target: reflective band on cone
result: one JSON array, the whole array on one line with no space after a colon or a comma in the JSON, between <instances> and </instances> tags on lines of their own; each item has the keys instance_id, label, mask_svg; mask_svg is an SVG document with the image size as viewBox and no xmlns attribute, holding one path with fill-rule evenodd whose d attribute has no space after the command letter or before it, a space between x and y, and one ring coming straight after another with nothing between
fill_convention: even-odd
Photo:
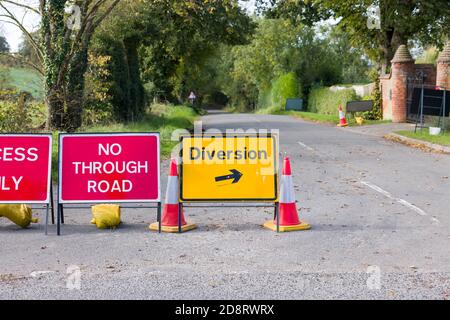
<instances>
[{"instance_id":1,"label":"reflective band on cone","mask_svg":"<svg viewBox=\"0 0 450 320\"><path fill-rule=\"evenodd\" d=\"M312 228L309 224L300 221L298 215L295 200L295 193L291 173L291 169L289 157L285 157L283 163L283 169L281 179L280 196L279 211L278 209L279 219L279 231L281 232L302 230L306 230ZM277 229L277 223L276 218L275 220L267 221L263 226L274 231L278 230Z\"/></svg>"},{"instance_id":2,"label":"reflective band on cone","mask_svg":"<svg viewBox=\"0 0 450 320\"><path fill-rule=\"evenodd\" d=\"M348 124L346 120L345 114L343 110L341 105L339 105L339 113L340 123L337 125L340 127L344 127L348 126Z\"/></svg>"},{"instance_id":3,"label":"reflective band on cone","mask_svg":"<svg viewBox=\"0 0 450 320\"><path fill-rule=\"evenodd\" d=\"M167 185L165 202L163 208L161 223L161 231L166 232L173 232L171 233L179 232L178 225L179 205L180 207L179 198L179 194L178 190L179 186L178 181L178 170L176 162L173 158L171 161L169 172ZM191 230L197 227L195 224L191 224L187 223L184 217L184 213L182 209L181 214L181 231L183 232ZM159 231L159 223L155 222L149 226L150 230Z\"/></svg>"}]
</instances>

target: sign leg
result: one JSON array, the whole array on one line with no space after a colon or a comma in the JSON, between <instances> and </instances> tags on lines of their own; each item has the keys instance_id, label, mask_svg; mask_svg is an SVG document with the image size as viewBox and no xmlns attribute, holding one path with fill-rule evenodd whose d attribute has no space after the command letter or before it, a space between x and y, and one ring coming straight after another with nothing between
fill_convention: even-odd
<instances>
[{"instance_id":1,"label":"sign leg","mask_svg":"<svg viewBox=\"0 0 450 320\"><path fill-rule=\"evenodd\" d=\"M182 203L179 203L178 210L178 232L181 233L182 233L182 225L181 221L182 213Z\"/></svg>"},{"instance_id":2,"label":"sign leg","mask_svg":"<svg viewBox=\"0 0 450 320\"><path fill-rule=\"evenodd\" d=\"M277 233L279 233L280 226L279 211L279 203L277 203L279 202L275 203L275 207L276 223Z\"/></svg>"},{"instance_id":3,"label":"sign leg","mask_svg":"<svg viewBox=\"0 0 450 320\"><path fill-rule=\"evenodd\" d=\"M47 204L46 207L46 211L45 226L45 235L48 235L48 227L49 213L50 207L49 209L49 204Z\"/></svg>"},{"instance_id":4,"label":"sign leg","mask_svg":"<svg viewBox=\"0 0 450 320\"><path fill-rule=\"evenodd\" d=\"M57 235L60 236L61 232L60 233L61 229L61 218L62 204L58 204L57 213Z\"/></svg>"},{"instance_id":5,"label":"sign leg","mask_svg":"<svg viewBox=\"0 0 450 320\"><path fill-rule=\"evenodd\" d=\"M64 212L62 204L61 206L61 212L60 210L61 218L61 223L64 224Z\"/></svg>"},{"instance_id":6,"label":"sign leg","mask_svg":"<svg viewBox=\"0 0 450 320\"><path fill-rule=\"evenodd\" d=\"M51 206L52 222L53 226L55 223L55 215L54 204L53 187L53 183L51 183L50 190L50 196Z\"/></svg>"},{"instance_id":7,"label":"sign leg","mask_svg":"<svg viewBox=\"0 0 450 320\"><path fill-rule=\"evenodd\" d=\"M161 202L158 202L157 214L158 228L158 232L161 233L162 226L161 211Z\"/></svg>"}]
</instances>

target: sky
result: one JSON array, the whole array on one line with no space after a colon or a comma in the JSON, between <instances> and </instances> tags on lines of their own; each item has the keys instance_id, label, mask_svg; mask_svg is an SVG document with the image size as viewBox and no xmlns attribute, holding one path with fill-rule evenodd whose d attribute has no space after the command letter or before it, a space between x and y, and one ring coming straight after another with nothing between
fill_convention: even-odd
<instances>
[{"instance_id":1,"label":"sky","mask_svg":"<svg viewBox=\"0 0 450 320\"><path fill-rule=\"evenodd\" d=\"M14 13L18 20L23 21L27 30L32 31L36 30L38 26L40 20L38 15L32 12L28 11L16 6L9 4L5 4L6 7ZM0 21L0 35L5 36L10 46L12 52L17 52L19 46L22 41L22 33L16 26ZM241 6L246 9L249 13L253 13L255 8L255 0L240 0ZM20 3L29 5L33 7L37 7L39 0L16 0Z\"/></svg>"},{"instance_id":2,"label":"sky","mask_svg":"<svg viewBox=\"0 0 450 320\"><path fill-rule=\"evenodd\" d=\"M39 16L34 13L13 5L4 3L5 7L13 13L19 21L22 21L27 30L31 31L36 30L39 22ZM10 46L12 52L16 52L22 40L22 32L15 26L11 24L0 21L0 35L5 36ZM18 0L17 2L35 7L39 1L37 0ZM5 19L0 18L1 21Z\"/></svg>"}]
</instances>

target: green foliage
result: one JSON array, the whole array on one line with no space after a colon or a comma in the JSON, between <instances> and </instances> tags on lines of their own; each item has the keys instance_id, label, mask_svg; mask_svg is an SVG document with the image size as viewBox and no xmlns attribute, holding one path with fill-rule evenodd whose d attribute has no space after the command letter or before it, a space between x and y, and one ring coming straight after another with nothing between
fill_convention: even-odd
<instances>
[{"instance_id":1,"label":"green foliage","mask_svg":"<svg viewBox=\"0 0 450 320\"><path fill-rule=\"evenodd\" d=\"M145 114L145 105L150 101L162 101L176 103L185 102L190 91L194 91L198 97L197 103L211 103L213 94L219 91L213 80L217 75L212 65L207 63L220 43L234 44L244 43L252 27L251 20L238 5L237 0L215 1L188 1L181 0L169 1L149 0L135 1L127 0L121 2L113 13L104 23L95 36L91 52L97 56L110 56L112 60L108 62L110 89L108 93L113 110L114 119L122 121L139 121Z\"/></svg>"},{"instance_id":2,"label":"green foliage","mask_svg":"<svg viewBox=\"0 0 450 320\"><path fill-rule=\"evenodd\" d=\"M8 88L11 80L10 76L9 69L0 65L0 90L3 90Z\"/></svg>"},{"instance_id":3,"label":"green foliage","mask_svg":"<svg viewBox=\"0 0 450 320\"><path fill-rule=\"evenodd\" d=\"M418 64L436 64L439 53L439 52L436 47L427 47L422 53L416 60L415 62Z\"/></svg>"},{"instance_id":4,"label":"green foliage","mask_svg":"<svg viewBox=\"0 0 450 320\"><path fill-rule=\"evenodd\" d=\"M89 70L86 75L85 86L85 106L83 112L83 125L88 126L111 123L114 119L113 114L113 106L111 102L111 97L109 93L112 86L110 71L108 68L108 64L111 60L111 56L98 56L90 53L88 60L89 62Z\"/></svg>"},{"instance_id":5,"label":"green foliage","mask_svg":"<svg viewBox=\"0 0 450 320\"><path fill-rule=\"evenodd\" d=\"M310 88L315 85L330 85L342 82L367 82L368 60L362 59L363 53L350 45L348 37L344 33L322 27L321 37L317 37L317 30L301 25L294 25L289 20L281 19L259 19L258 24L258 29L250 44L231 48L221 48L220 58L215 60L217 73L224 75L216 80L221 91L231 98L230 104L238 110L265 108L272 105L271 92L273 83L283 74L294 73L298 83L298 97L304 97L306 103Z\"/></svg>"},{"instance_id":6,"label":"green foliage","mask_svg":"<svg viewBox=\"0 0 450 320\"><path fill-rule=\"evenodd\" d=\"M269 17L287 17L296 22L305 22L311 24L328 17L333 17L340 20L338 27L348 34L353 45L364 49L367 55L376 62L388 66L396 50L400 44L406 44L408 40L417 39L423 44L430 44L442 47L450 32L450 13L448 0L420 0L408 1L386 0L379 1L365 0L360 1L350 0L274 0L270 2L275 6L268 8ZM368 8L374 4L379 4L382 29L368 28ZM267 0L256 0L260 5Z\"/></svg>"},{"instance_id":7,"label":"green foliage","mask_svg":"<svg viewBox=\"0 0 450 320\"><path fill-rule=\"evenodd\" d=\"M292 72L290 73L284 74L277 78L274 82L272 86L271 93L271 105L277 109L283 109L288 98L299 98L299 92L302 92L299 89L299 85L297 81L296 75Z\"/></svg>"},{"instance_id":8,"label":"green foliage","mask_svg":"<svg viewBox=\"0 0 450 320\"><path fill-rule=\"evenodd\" d=\"M419 130L415 133L412 131L399 131L395 133L411 138L425 141L446 146L450 146L450 132L447 132L447 131L442 134L436 136L430 135L429 134L428 129L423 129L425 130Z\"/></svg>"},{"instance_id":9,"label":"green foliage","mask_svg":"<svg viewBox=\"0 0 450 320\"><path fill-rule=\"evenodd\" d=\"M5 37L1 35L0 36L0 53L8 53L10 51L10 47Z\"/></svg>"},{"instance_id":10,"label":"green foliage","mask_svg":"<svg viewBox=\"0 0 450 320\"><path fill-rule=\"evenodd\" d=\"M140 74L136 43L129 39L125 40L103 31L96 35L93 41L89 55L89 62L90 66L86 75L87 79L86 85L88 108L93 108L99 111L103 116L104 120L108 120L108 112L111 119L117 121L139 121L144 117L146 100Z\"/></svg>"},{"instance_id":11,"label":"green foliage","mask_svg":"<svg viewBox=\"0 0 450 320\"><path fill-rule=\"evenodd\" d=\"M333 115L337 114L339 105L345 110L346 104L348 101L357 100L357 95L353 89L348 89L340 90L333 92L327 87L317 87L312 89L309 95L308 104L308 111L315 113L323 114L328 115Z\"/></svg>"},{"instance_id":12,"label":"green foliage","mask_svg":"<svg viewBox=\"0 0 450 320\"><path fill-rule=\"evenodd\" d=\"M380 80L377 73L375 69L373 69L370 75L373 80L375 85L374 90L369 98L369 100L373 100L373 108L371 111L367 112L364 113L364 118L370 120L379 120L383 119L382 104L382 96L380 88Z\"/></svg>"},{"instance_id":13,"label":"green foliage","mask_svg":"<svg viewBox=\"0 0 450 320\"><path fill-rule=\"evenodd\" d=\"M21 96L18 100L0 100L0 132L28 132L33 131L44 123L46 118L45 107L43 103L35 102L26 102L25 96Z\"/></svg>"}]
</instances>

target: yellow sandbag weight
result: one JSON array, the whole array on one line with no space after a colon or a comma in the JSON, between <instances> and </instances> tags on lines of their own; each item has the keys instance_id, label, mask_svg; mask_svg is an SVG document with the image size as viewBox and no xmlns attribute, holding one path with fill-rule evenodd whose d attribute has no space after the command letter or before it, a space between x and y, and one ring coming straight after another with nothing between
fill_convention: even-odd
<instances>
[{"instance_id":1,"label":"yellow sandbag weight","mask_svg":"<svg viewBox=\"0 0 450 320\"><path fill-rule=\"evenodd\" d=\"M98 229L115 228L121 223L120 214L120 206L111 204L101 204L92 206L92 212L93 218L91 221L91 223L96 225Z\"/></svg>"},{"instance_id":2,"label":"yellow sandbag weight","mask_svg":"<svg viewBox=\"0 0 450 320\"><path fill-rule=\"evenodd\" d=\"M0 204L0 217L4 217L8 219L17 225L23 228L28 227L32 223L37 223L38 219L32 217L32 208L24 204Z\"/></svg>"}]
</instances>

